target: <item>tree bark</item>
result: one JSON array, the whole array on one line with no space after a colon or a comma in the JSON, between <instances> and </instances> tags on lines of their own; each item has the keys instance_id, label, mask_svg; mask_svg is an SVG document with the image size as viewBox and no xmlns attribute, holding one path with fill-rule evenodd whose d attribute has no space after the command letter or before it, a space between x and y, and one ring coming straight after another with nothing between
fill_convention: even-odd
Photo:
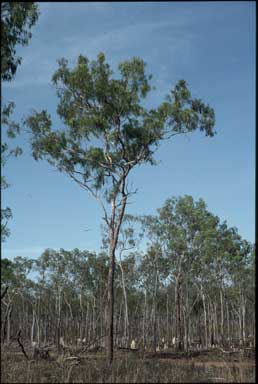
<instances>
[{"instance_id":1,"label":"tree bark","mask_svg":"<svg viewBox=\"0 0 258 384\"><path fill-rule=\"evenodd\" d=\"M218 341L218 324L217 309L217 305L218 304L214 303L214 334L215 342L217 345Z\"/></svg>"},{"instance_id":2,"label":"tree bark","mask_svg":"<svg viewBox=\"0 0 258 384\"><path fill-rule=\"evenodd\" d=\"M182 335L181 328L182 330L181 323L181 279L180 275L177 275L176 277L175 292L175 296L176 316L176 345L178 350L182 350Z\"/></svg>"},{"instance_id":3,"label":"tree bark","mask_svg":"<svg viewBox=\"0 0 258 384\"><path fill-rule=\"evenodd\" d=\"M57 323L56 342L58 353L60 352L60 342L61 332L60 328L61 322L61 290L62 289L58 288L57 305Z\"/></svg>"},{"instance_id":4,"label":"tree bark","mask_svg":"<svg viewBox=\"0 0 258 384\"><path fill-rule=\"evenodd\" d=\"M229 343L231 339L230 324L229 309L228 300L226 301L226 305L227 321L227 331L228 337L228 341Z\"/></svg>"},{"instance_id":5,"label":"tree bark","mask_svg":"<svg viewBox=\"0 0 258 384\"><path fill-rule=\"evenodd\" d=\"M242 323L242 335L243 343L245 343L246 339L246 307L245 298L243 292L242 293Z\"/></svg>"},{"instance_id":6,"label":"tree bark","mask_svg":"<svg viewBox=\"0 0 258 384\"><path fill-rule=\"evenodd\" d=\"M129 341L130 343L129 336L129 321L128 308L127 295L125 283L123 265L122 267L122 263L121 259L119 265L121 272L122 284L124 300L124 311L125 309L124 318L124 336L126 343L126 347L129 348Z\"/></svg>"},{"instance_id":7,"label":"tree bark","mask_svg":"<svg viewBox=\"0 0 258 384\"><path fill-rule=\"evenodd\" d=\"M154 289L153 306L153 352L156 353L157 341L157 320L156 316L157 300L158 281L158 276L156 262L155 263L155 285Z\"/></svg>"},{"instance_id":8,"label":"tree bark","mask_svg":"<svg viewBox=\"0 0 258 384\"><path fill-rule=\"evenodd\" d=\"M147 309L147 291L145 288L144 297L144 308L143 325L143 348L145 351L146 347L146 325Z\"/></svg>"},{"instance_id":9,"label":"tree bark","mask_svg":"<svg viewBox=\"0 0 258 384\"><path fill-rule=\"evenodd\" d=\"M108 301L107 299L108 305L108 338L107 342L108 354L108 359L110 364L112 364L113 358L113 327L114 305L114 281L115 259L115 251L113 247L113 244L110 244L109 266L108 281Z\"/></svg>"},{"instance_id":10,"label":"tree bark","mask_svg":"<svg viewBox=\"0 0 258 384\"><path fill-rule=\"evenodd\" d=\"M221 314L221 343L225 342L224 341L224 308L223 295L223 291L221 286L220 293L220 298Z\"/></svg>"},{"instance_id":11,"label":"tree bark","mask_svg":"<svg viewBox=\"0 0 258 384\"><path fill-rule=\"evenodd\" d=\"M108 284L108 293L107 298L108 312L108 330L107 351L109 364L111 365L113 361L113 355L114 333L113 329L114 325L114 284L115 262L115 252L118 240L120 228L123 220L125 208L126 207L127 197L124 192L125 182L125 177L121 180L122 188L122 195L121 206L118 217L116 223L116 198L113 198L111 202L112 211L111 214L111 219L109 225L109 261Z\"/></svg>"},{"instance_id":12,"label":"tree bark","mask_svg":"<svg viewBox=\"0 0 258 384\"><path fill-rule=\"evenodd\" d=\"M168 341L170 337L169 328L169 296L167 292L166 297L166 340Z\"/></svg>"},{"instance_id":13,"label":"tree bark","mask_svg":"<svg viewBox=\"0 0 258 384\"><path fill-rule=\"evenodd\" d=\"M206 350L208 346L208 341L207 324L207 316L206 305L206 301L205 294L203 290L203 288L201 285L201 293L203 304L204 320L204 345Z\"/></svg>"},{"instance_id":14,"label":"tree bark","mask_svg":"<svg viewBox=\"0 0 258 384\"><path fill-rule=\"evenodd\" d=\"M32 312L32 319L31 334L31 344L32 346L34 341L34 337L35 321L35 312L33 307Z\"/></svg>"},{"instance_id":15,"label":"tree bark","mask_svg":"<svg viewBox=\"0 0 258 384\"><path fill-rule=\"evenodd\" d=\"M7 340L6 338L7 342L7 346L9 346L10 342L11 325L11 315L13 307L11 303L10 305L7 312Z\"/></svg>"}]
</instances>

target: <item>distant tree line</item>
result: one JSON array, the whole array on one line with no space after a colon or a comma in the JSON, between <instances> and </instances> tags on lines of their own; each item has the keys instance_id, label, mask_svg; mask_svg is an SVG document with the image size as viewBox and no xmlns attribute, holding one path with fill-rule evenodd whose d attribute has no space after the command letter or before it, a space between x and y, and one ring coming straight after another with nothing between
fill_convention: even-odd
<instances>
[{"instance_id":1,"label":"distant tree line","mask_svg":"<svg viewBox=\"0 0 258 384\"><path fill-rule=\"evenodd\" d=\"M154 216L134 217L126 216L122 227L115 270L114 343L115 348L129 348L133 340L137 348L143 348L154 351L174 345L176 349L187 350L197 344L206 349L217 344L222 346L237 343L243 345L255 342L255 268L254 245L242 238L236 228L232 228L208 211L205 202L201 199L195 202L190 195L177 198L169 198ZM60 350L60 339L67 345L74 345L79 342L96 347L102 347L107 328L107 316L105 303L107 299L107 282L109 263L106 228L103 228L103 251L98 254L84 250L75 249L71 251L46 249L38 259L17 256L13 261L6 259L1 259L1 291L3 296L1 319L2 343L10 344L20 328L24 339L43 345L54 343ZM146 251L141 250L143 241L147 239Z\"/></svg>"}]
</instances>

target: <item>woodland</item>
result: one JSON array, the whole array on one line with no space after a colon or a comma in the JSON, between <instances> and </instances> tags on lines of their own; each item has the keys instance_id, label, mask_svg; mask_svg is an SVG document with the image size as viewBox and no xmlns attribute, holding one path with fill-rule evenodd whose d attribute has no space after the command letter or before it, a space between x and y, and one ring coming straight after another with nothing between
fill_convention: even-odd
<instances>
[{"instance_id":1,"label":"woodland","mask_svg":"<svg viewBox=\"0 0 258 384\"><path fill-rule=\"evenodd\" d=\"M57 112L65 128L56 128L47 110L35 111L20 123L29 131L32 160L49 162L49 166L66 175L83 190L89 199L100 205L103 215L101 252L97 253L86 249L47 249L37 258L17 256L13 259L1 258L1 368L3 382L199 382L208 378L212 382L218 382L218 375L203 366L212 360L219 365L221 381L240 382L254 382L255 326L255 246L239 234L237 227L231 227L210 210L203 199L195 200L191 195L175 196L168 194L167 198L154 215L129 215L126 210L131 197L137 194L129 182L132 170L145 164L156 165L155 154L164 141L174 141L174 136L189 134L198 131L211 138L215 135L215 110L200 99L193 97L185 80L179 80L158 107L148 109L143 102L152 88L152 76L146 74L146 62L136 57L118 64L119 76L115 76L103 53L99 53L96 59L91 61L85 56L79 55L75 66L70 68L68 59L61 58L52 79L58 98ZM1 82L12 81L22 59L16 55L16 45L27 45L31 36L30 30L39 17L38 5L33 2L2 2L1 7L1 28L3 36L1 40ZM1 122L10 140L22 133L21 124L11 120L15 104L11 102L1 107ZM12 217L11 207L1 207L2 241L7 241L10 234L8 224ZM22 148L9 148L9 141L1 143L1 165L4 166L10 156L21 156ZM9 187L5 177L1 176L2 190Z\"/></svg>"}]
</instances>

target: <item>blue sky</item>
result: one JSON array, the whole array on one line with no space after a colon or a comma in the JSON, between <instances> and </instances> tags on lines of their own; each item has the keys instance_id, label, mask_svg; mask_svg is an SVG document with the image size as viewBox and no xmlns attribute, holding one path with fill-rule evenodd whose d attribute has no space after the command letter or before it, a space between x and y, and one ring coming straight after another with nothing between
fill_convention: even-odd
<instances>
[{"instance_id":1,"label":"blue sky","mask_svg":"<svg viewBox=\"0 0 258 384\"><path fill-rule=\"evenodd\" d=\"M18 48L17 52L23 59L14 81L2 85L4 100L17 103L14 117L17 121L26 116L33 110L47 109L51 114L55 123L60 124L56 114L57 97L50 80L57 67L57 58L66 57L72 65L80 53L93 60L101 50L114 70L119 62L139 55L147 64L147 72L152 73L156 90L151 92L147 100L148 107L159 104L178 80L185 79L194 96L202 98L215 109L217 136L208 139L199 133L178 137L161 145L155 157L160 163L156 166L141 166L133 172L130 179L139 192L132 197L128 212L138 214L154 214L168 197L189 194L196 199L204 198L210 211L237 228L243 237L253 242L255 237L255 91L255 2L146 2L40 3L40 17L32 32L33 36L28 46ZM45 248L54 248L99 250L101 243L100 228L102 213L96 201L66 176L58 172L44 161L37 162L31 157L27 133L23 133L9 145L21 145L24 152L21 157L10 159L3 172L11 185L2 195L2 206L11 206L14 218L10 222L11 237L2 245L2 257L19 256L38 257Z\"/></svg>"}]
</instances>

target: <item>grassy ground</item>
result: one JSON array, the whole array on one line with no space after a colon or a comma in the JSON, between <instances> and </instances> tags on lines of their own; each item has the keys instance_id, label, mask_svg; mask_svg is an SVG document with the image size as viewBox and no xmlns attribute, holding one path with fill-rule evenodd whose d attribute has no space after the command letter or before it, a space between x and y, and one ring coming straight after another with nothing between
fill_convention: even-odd
<instances>
[{"instance_id":1,"label":"grassy ground","mask_svg":"<svg viewBox=\"0 0 258 384\"><path fill-rule=\"evenodd\" d=\"M116 353L112 369L106 364L105 354L84 354L78 358L62 355L58 355L53 351L48 360L40 359L27 361L19 349L10 348L2 350L1 356L1 383L8 383L178 383L223 382L246 383L255 382L255 361L252 355L247 356L236 354L225 356L219 351L192 352L187 355L171 352L153 354L147 353L143 354L139 352Z\"/></svg>"}]
</instances>

